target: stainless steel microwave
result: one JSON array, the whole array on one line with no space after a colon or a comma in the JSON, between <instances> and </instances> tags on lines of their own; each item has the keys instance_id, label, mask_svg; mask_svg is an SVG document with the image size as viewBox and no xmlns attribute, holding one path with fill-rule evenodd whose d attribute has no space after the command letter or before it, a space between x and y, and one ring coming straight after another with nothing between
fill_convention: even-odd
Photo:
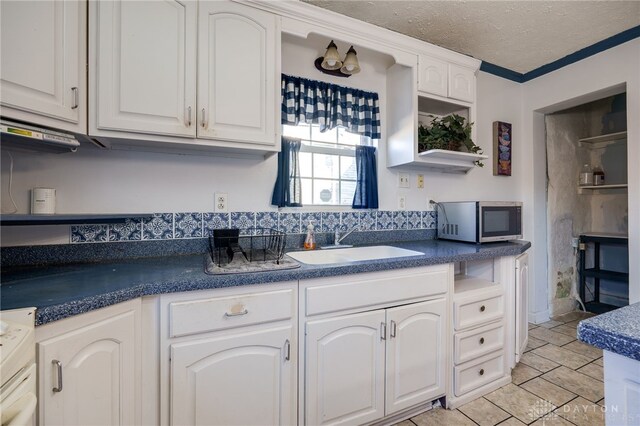
<instances>
[{"instance_id":1,"label":"stainless steel microwave","mask_svg":"<svg viewBox=\"0 0 640 426\"><path fill-rule=\"evenodd\" d=\"M522 238L522 202L487 202L471 201L469 202L446 202L438 203L438 238L443 239L467 242L478 243L513 240Z\"/></svg>"}]
</instances>

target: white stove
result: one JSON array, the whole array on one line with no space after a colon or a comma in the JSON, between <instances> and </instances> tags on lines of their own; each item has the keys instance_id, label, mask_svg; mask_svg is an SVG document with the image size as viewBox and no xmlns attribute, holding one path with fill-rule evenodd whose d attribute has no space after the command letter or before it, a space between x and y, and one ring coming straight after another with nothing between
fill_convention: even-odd
<instances>
[{"instance_id":1,"label":"white stove","mask_svg":"<svg viewBox=\"0 0 640 426\"><path fill-rule=\"evenodd\" d=\"M23 426L35 424L35 412L37 404L34 325L35 317L35 308L26 308L22 309L0 311L0 378L1 382L0 391L0 421L2 426Z\"/></svg>"}]
</instances>

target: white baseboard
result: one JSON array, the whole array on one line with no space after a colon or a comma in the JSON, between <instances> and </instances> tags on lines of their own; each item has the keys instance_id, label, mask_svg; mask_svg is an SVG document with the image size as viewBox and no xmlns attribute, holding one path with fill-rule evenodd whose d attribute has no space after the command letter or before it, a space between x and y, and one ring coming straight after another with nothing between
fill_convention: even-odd
<instances>
[{"instance_id":1,"label":"white baseboard","mask_svg":"<svg viewBox=\"0 0 640 426\"><path fill-rule=\"evenodd\" d=\"M536 324L538 324L549 321L550 317L549 311L548 309L543 311L531 313L533 312L528 312L528 322Z\"/></svg>"}]
</instances>

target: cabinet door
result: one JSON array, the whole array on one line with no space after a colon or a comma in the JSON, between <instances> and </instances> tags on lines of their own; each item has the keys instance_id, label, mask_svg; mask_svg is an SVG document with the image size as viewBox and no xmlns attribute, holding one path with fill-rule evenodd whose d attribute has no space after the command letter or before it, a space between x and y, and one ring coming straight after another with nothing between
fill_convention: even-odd
<instances>
[{"instance_id":1,"label":"cabinet door","mask_svg":"<svg viewBox=\"0 0 640 426\"><path fill-rule=\"evenodd\" d=\"M126 131L162 135L195 136L196 32L197 4L192 1L163 0L159 1L110 1L90 2L96 25L91 34L98 38L90 43L95 52L92 79L96 79L95 94L90 98L97 109L92 129Z\"/></svg>"},{"instance_id":2,"label":"cabinet door","mask_svg":"<svg viewBox=\"0 0 640 426\"><path fill-rule=\"evenodd\" d=\"M291 347L292 327L286 326L204 340L193 341L171 345L171 425L280 425L296 423L296 399L295 348Z\"/></svg>"},{"instance_id":3,"label":"cabinet door","mask_svg":"<svg viewBox=\"0 0 640 426\"><path fill-rule=\"evenodd\" d=\"M130 311L41 342L38 346L39 356L39 372L43 386L39 391L39 404L45 405L41 411L44 415L40 423L44 425L129 425L135 423L135 406L137 399L135 393L135 313ZM54 391L61 383L63 389L58 392Z\"/></svg>"},{"instance_id":4,"label":"cabinet door","mask_svg":"<svg viewBox=\"0 0 640 426\"><path fill-rule=\"evenodd\" d=\"M403 306L387 310L387 321L389 325L389 338L386 350L386 416L420 403L429 401L445 394L446 348L445 330L446 304L444 298L430 301Z\"/></svg>"},{"instance_id":5,"label":"cabinet door","mask_svg":"<svg viewBox=\"0 0 640 426\"><path fill-rule=\"evenodd\" d=\"M473 102L475 99L475 75L472 70L454 65L449 65L449 72L448 85L449 83L448 97L469 102Z\"/></svg>"},{"instance_id":6,"label":"cabinet door","mask_svg":"<svg viewBox=\"0 0 640 426\"><path fill-rule=\"evenodd\" d=\"M35 122L84 133L86 129L82 128L86 114L86 81L84 74L86 59L86 3L78 1L4 1L0 3L1 26L1 56L0 67L1 87L0 96L2 105L16 110L4 108L3 116ZM25 114L35 114L32 118ZM52 122L42 117L48 117Z\"/></svg>"},{"instance_id":7,"label":"cabinet door","mask_svg":"<svg viewBox=\"0 0 640 426\"><path fill-rule=\"evenodd\" d=\"M276 105L276 88L281 76L276 74L277 38L277 19L275 15L243 5L226 1L200 2L199 13L198 58L198 137L270 145L275 145Z\"/></svg>"},{"instance_id":8,"label":"cabinet door","mask_svg":"<svg viewBox=\"0 0 640 426\"><path fill-rule=\"evenodd\" d=\"M525 351L528 341L528 291L529 271L528 254L525 253L516 258L516 298L515 302L516 310L516 323L515 327L516 337L516 346L515 350L516 358L516 363L519 362L521 356Z\"/></svg>"},{"instance_id":9,"label":"cabinet door","mask_svg":"<svg viewBox=\"0 0 640 426\"><path fill-rule=\"evenodd\" d=\"M306 424L312 425L329 424L363 424L384 417L384 366L386 329L384 310L368 312L306 323L306 377L305 396Z\"/></svg>"},{"instance_id":10,"label":"cabinet door","mask_svg":"<svg viewBox=\"0 0 640 426\"><path fill-rule=\"evenodd\" d=\"M418 68L419 72L418 81L418 90L424 92L430 93L446 97L448 88L447 83L447 64L443 62L420 54Z\"/></svg>"}]
</instances>

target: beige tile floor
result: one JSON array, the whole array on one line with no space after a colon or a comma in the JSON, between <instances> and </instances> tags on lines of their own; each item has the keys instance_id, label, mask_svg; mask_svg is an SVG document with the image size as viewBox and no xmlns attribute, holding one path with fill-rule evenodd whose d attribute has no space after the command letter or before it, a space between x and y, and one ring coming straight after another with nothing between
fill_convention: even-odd
<instances>
[{"instance_id":1,"label":"beige tile floor","mask_svg":"<svg viewBox=\"0 0 640 426\"><path fill-rule=\"evenodd\" d=\"M576 340L576 327L580 320L593 315L580 312L572 312L538 325L529 324L529 344L520 361L512 372L512 383L462 406L455 410L436 408L394 426L464 426L469 425L492 426L496 425L505 426L530 425L539 426L591 426L604 425L604 392L602 358L602 351Z\"/></svg>"}]
</instances>

